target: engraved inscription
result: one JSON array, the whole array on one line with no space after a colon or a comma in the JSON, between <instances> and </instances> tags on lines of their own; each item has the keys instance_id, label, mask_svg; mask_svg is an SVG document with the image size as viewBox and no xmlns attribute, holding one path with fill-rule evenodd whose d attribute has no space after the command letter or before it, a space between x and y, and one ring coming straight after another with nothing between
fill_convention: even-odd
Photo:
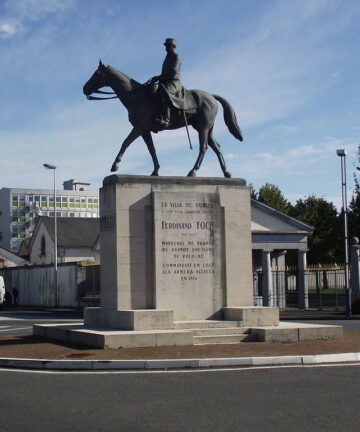
<instances>
[{"instance_id":1,"label":"engraved inscription","mask_svg":"<svg viewBox=\"0 0 360 432\"><path fill-rule=\"evenodd\" d=\"M210 283L220 264L215 261L220 249L220 237L217 232L219 228L219 206L214 205L215 194L206 194L194 195L189 194L184 201L159 200L155 221L158 241L160 248L157 259L158 265L157 272L170 281L180 281L184 283L193 281Z\"/></svg>"}]
</instances>

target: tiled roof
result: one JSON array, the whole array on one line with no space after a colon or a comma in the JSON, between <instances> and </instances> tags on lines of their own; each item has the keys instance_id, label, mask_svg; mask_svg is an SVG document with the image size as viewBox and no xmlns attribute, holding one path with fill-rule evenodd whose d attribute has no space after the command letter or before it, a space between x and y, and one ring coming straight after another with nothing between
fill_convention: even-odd
<instances>
[{"instance_id":1,"label":"tiled roof","mask_svg":"<svg viewBox=\"0 0 360 432\"><path fill-rule=\"evenodd\" d=\"M99 218L85 218L63 217L57 217L57 241L59 247L92 247L99 234ZM43 223L52 239L54 241L54 217L41 216L39 219L38 224Z\"/></svg>"}]
</instances>

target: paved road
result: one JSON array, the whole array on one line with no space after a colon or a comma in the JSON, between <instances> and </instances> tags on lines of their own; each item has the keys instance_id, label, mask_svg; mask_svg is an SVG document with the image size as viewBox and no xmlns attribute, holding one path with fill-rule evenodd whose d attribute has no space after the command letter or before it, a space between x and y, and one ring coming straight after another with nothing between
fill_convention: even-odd
<instances>
[{"instance_id":1,"label":"paved road","mask_svg":"<svg viewBox=\"0 0 360 432\"><path fill-rule=\"evenodd\" d=\"M360 316L354 316L351 318L347 318L344 313L322 310L324 311L312 310L280 310L280 317L282 321L287 321L308 323L319 324L342 325L345 330L360 330Z\"/></svg>"},{"instance_id":2,"label":"paved road","mask_svg":"<svg viewBox=\"0 0 360 432\"><path fill-rule=\"evenodd\" d=\"M309 319L311 320L296 320L296 322L311 323L315 324L328 325L338 325L343 326L344 331L345 330L360 330L360 320L356 319L357 320L347 319L338 319L340 320L334 319L329 320L325 319L319 320L313 319Z\"/></svg>"},{"instance_id":3,"label":"paved road","mask_svg":"<svg viewBox=\"0 0 360 432\"><path fill-rule=\"evenodd\" d=\"M7 432L110 431L133 432L192 431L291 432L303 431L320 432L359 431L358 411L360 380L360 366L339 366L335 367L306 367L229 371L162 373L147 372L143 373L123 373L87 374L14 372L0 371L1 405L0 429Z\"/></svg>"},{"instance_id":4,"label":"paved road","mask_svg":"<svg viewBox=\"0 0 360 432\"><path fill-rule=\"evenodd\" d=\"M0 337L7 336L13 336L32 335L32 328L33 324L42 323L82 322L81 316L77 313L73 312L49 311L34 311L28 310L30 311L13 312L15 311L0 311Z\"/></svg>"}]
</instances>

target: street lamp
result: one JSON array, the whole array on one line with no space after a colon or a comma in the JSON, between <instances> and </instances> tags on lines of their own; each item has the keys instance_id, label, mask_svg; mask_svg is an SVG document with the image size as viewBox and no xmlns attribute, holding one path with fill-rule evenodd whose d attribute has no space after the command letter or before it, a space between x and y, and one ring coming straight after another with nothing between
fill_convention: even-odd
<instances>
[{"instance_id":1,"label":"street lamp","mask_svg":"<svg viewBox=\"0 0 360 432\"><path fill-rule=\"evenodd\" d=\"M348 216L347 195L346 172L346 156L347 154L345 149L339 149L335 151L341 159L341 172L342 194L342 204L344 215L344 241L345 263L345 307L346 315L350 317L352 313L351 296L351 288L349 282L349 264L348 241Z\"/></svg>"},{"instance_id":2,"label":"street lamp","mask_svg":"<svg viewBox=\"0 0 360 432\"><path fill-rule=\"evenodd\" d=\"M58 277L57 272L58 268L57 263L57 226L56 205L56 166L49 164L44 163L43 166L47 169L53 170L54 176L54 277L55 299L55 305L56 307L58 302L57 283Z\"/></svg>"}]
</instances>

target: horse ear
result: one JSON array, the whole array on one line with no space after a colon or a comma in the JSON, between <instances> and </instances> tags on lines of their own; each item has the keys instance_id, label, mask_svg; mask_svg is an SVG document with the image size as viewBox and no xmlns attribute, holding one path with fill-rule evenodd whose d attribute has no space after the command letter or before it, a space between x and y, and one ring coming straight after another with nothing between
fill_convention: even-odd
<instances>
[{"instance_id":1,"label":"horse ear","mask_svg":"<svg viewBox=\"0 0 360 432\"><path fill-rule=\"evenodd\" d=\"M99 68L102 67L104 67L104 65L101 59L99 61Z\"/></svg>"}]
</instances>

